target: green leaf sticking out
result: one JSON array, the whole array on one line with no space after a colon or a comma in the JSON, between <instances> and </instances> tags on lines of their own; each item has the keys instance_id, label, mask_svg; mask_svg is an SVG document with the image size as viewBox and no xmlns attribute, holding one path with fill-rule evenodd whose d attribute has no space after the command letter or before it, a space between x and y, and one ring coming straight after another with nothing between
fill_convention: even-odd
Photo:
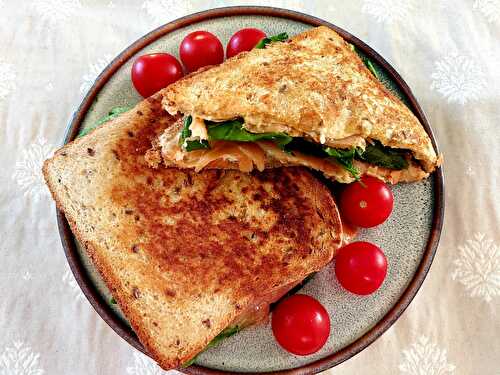
<instances>
[{"instance_id":1,"label":"green leaf sticking out","mask_svg":"<svg viewBox=\"0 0 500 375\"><path fill-rule=\"evenodd\" d=\"M371 73L378 79L380 79L376 68L371 60L363 54L357 51L356 47L352 44L349 43L349 45L352 51L356 52L364 64Z\"/></svg>"},{"instance_id":2,"label":"green leaf sticking out","mask_svg":"<svg viewBox=\"0 0 500 375\"><path fill-rule=\"evenodd\" d=\"M287 33L285 32L278 34L273 36L264 38L258 42L256 46L254 48L258 49L262 49L266 47L269 44L273 42L281 42L285 41L289 38Z\"/></svg>"},{"instance_id":3,"label":"green leaf sticking out","mask_svg":"<svg viewBox=\"0 0 500 375\"><path fill-rule=\"evenodd\" d=\"M330 158L340 165L345 169L350 172L355 179L358 180L360 175L358 170L353 166L353 161L355 154L355 149L338 149L311 142L303 138L295 137L290 143L286 145L285 151L292 154L295 151L305 154L322 158Z\"/></svg>"},{"instance_id":4,"label":"green leaf sticking out","mask_svg":"<svg viewBox=\"0 0 500 375\"><path fill-rule=\"evenodd\" d=\"M192 122L192 116L190 115L184 118L183 128L182 128L179 140L179 144L181 145L184 143L185 139L190 137L191 135L191 131L189 128Z\"/></svg>"},{"instance_id":5,"label":"green leaf sticking out","mask_svg":"<svg viewBox=\"0 0 500 375\"><path fill-rule=\"evenodd\" d=\"M206 349L213 347L220 343L222 340L235 334L241 331L241 327L237 326L234 326L228 327L218 334L215 338L211 340Z\"/></svg>"},{"instance_id":6,"label":"green leaf sticking out","mask_svg":"<svg viewBox=\"0 0 500 375\"><path fill-rule=\"evenodd\" d=\"M192 116L190 115L185 117L183 127L180 134L179 141L179 145L187 151L192 151L202 149L208 149L210 148L209 144L207 140L185 140L190 137L192 133L189 127L192 122Z\"/></svg>"},{"instance_id":7,"label":"green leaf sticking out","mask_svg":"<svg viewBox=\"0 0 500 375\"><path fill-rule=\"evenodd\" d=\"M214 338L208 344L203 351L207 350L207 349L215 346L221 342L222 340L235 334L241 330L241 327L237 326L234 326L228 327L221 332ZM186 362L180 367L185 368L193 364L201 352Z\"/></svg>"},{"instance_id":8,"label":"green leaf sticking out","mask_svg":"<svg viewBox=\"0 0 500 375\"><path fill-rule=\"evenodd\" d=\"M362 160L368 163L391 169L398 170L404 169L408 167L408 162L405 157L407 153L406 151L395 149L389 147L383 146L379 141L375 141L372 143L368 143L364 151L365 152L356 152L356 159Z\"/></svg>"},{"instance_id":9,"label":"green leaf sticking out","mask_svg":"<svg viewBox=\"0 0 500 375\"><path fill-rule=\"evenodd\" d=\"M115 107L110 110L107 115L101 118L94 124L87 128L80 131L77 137L81 137L87 134L91 131L103 124L117 117L121 114L128 111L132 108L131 106L128 106L124 107Z\"/></svg>"},{"instance_id":10,"label":"green leaf sticking out","mask_svg":"<svg viewBox=\"0 0 500 375\"><path fill-rule=\"evenodd\" d=\"M379 79L379 77L377 71L374 66L371 60L367 59L363 59L364 64L365 64L372 74L378 79Z\"/></svg>"},{"instance_id":11,"label":"green leaf sticking out","mask_svg":"<svg viewBox=\"0 0 500 375\"><path fill-rule=\"evenodd\" d=\"M329 147L325 147L324 152L326 153L345 169L358 181L360 177L360 173L357 168L353 165L353 161L356 153L356 149L354 148L345 150L343 149L338 149Z\"/></svg>"},{"instance_id":12,"label":"green leaf sticking out","mask_svg":"<svg viewBox=\"0 0 500 375\"><path fill-rule=\"evenodd\" d=\"M243 120L237 119L223 122L204 121L207 127L208 140L213 141L219 140L245 142L255 142L261 140L270 140L276 143L282 150L288 143L292 141L293 138L283 133L252 133L243 128ZM187 141L186 139L191 136L191 131L189 127L192 121L192 116L186 116L184 123L179 139L179 144L187 151L191 151L210 148L209 144L207 140L201 140Z\"/></svg>"}]
</instances>

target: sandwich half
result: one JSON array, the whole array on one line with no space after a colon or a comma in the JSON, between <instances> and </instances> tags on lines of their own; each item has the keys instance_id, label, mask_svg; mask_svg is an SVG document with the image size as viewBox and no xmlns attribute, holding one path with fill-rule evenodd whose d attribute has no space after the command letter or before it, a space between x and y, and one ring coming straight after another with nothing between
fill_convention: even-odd
<instances>
[{"instance_id":1,"label":"sandwich half","mask_svg":"<svg viewBox=\"0 0 500 375\"><path fill-rule=\"evenodd\" d=\"M264 48L242 53L219 65L198 71L165 88L161 93L163 108L171 114L180 116L176 124L165 131L153 144L165 165L200 170L207 168L238 169L245 172L281 166L302 165L322 172L331 179L347 183L358 179L361 174L373 175L391 183L417 181L426 177L439 165L440 161L423 126L408 108L383 85L364 64L350 45L331 29L321 26L304 32L285 42L274 42Z\"/></svg>"},{"instance_id":2,"label":"sandwich half","mask_svg":"<svg viewBox=\"0 0 500 375\"><path fill-rule=\"evenodd\" d=\"M193 357L218 340L267 317L270 303L278 299L309 275L319 270L330 261L341 242L342 228L337 208L328 189L304 168L280 168L250 173L231 170L207 170L200 173L174 168L150 169L145 154L153 140L178 120L161 109L161 96L156 95L140 103L134 108L60 149L43 166L44 176L58 208L62 210L78 240L85 248L143 345L165 370L186 365Z\"/></svg>"}]
</instances>

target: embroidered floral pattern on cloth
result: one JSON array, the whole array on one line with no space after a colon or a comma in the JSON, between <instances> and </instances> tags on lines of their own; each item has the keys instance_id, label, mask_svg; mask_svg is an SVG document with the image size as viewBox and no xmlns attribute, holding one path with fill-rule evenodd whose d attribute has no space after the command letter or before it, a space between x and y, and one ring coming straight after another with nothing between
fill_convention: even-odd
<instances>
[{"instance_id":1,"label":"embroidered floral pattern on cloth","mask_svg":"<svg viewBox=\"0 0 500 375\"><path fill-rule=\"evenodd\" d=\"M54 206L41 174L41 165L62 143L67 123L96 78L117 54L138 38L162 24L191 13L216 7L235 5L274 5L305 12L332 22L364 40L392 64L408 83L427 115L445 158L446 214L440 245L430 272L417 296L402 317L376 342L358 355L324 374L349 375L365 374L442 375L482 374L499 375L500 366L500 176L500 0L389 0L315 1L211 0L207 1L153 0L126 1L122 0L0 0L0 283L0 375L116 375L180 375L178 371L164 372L151 360L119 338L96 313L85 298L67 264L59 241Z\"/></svg>"}]
</instances>

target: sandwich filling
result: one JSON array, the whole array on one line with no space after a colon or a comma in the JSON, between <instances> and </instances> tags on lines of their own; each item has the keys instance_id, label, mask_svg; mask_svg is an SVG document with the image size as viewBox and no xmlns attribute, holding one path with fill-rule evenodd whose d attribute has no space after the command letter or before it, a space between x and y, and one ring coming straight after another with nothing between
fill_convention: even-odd
<instances>
[{"instance_id":1,"label":"sandwich filling","mask_svg":"<svg viewBox=\"0 0 500 375\"><path fill-rule=\"evenodd\" d=\"M177 125L169 129L161 136L159 141L164 159L174 160L177 165L199 171L205 168L236 168L244 172L249 172L254 169L261 171L268 166L301 164L313 169L321 171L328 177L333 177L341 182L350 182L358 179L363 174L373 175L392 183L421 180L429 175L408 150L396 149L385 146L377 140L355 136L335 141L335 145L315 142L305 137L293 136L284 132L253 133L247 130L243 118L220 122L210 121L187 114Z\"/></svg>"}]
</instances>

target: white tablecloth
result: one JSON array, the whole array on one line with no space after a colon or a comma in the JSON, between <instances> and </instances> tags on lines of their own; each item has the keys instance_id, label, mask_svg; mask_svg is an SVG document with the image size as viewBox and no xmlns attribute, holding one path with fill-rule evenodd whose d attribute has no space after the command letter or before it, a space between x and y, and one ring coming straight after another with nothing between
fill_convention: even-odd
<instances>
[{"instance_id":1,"label":"white tablecloth","mask_svg":"<svg viewBox=\"0 0 500 375\"><path fill-rule=\"evenodd\" d=\"M417 297L399 321L368 349L330 372L338 375L357 374L404 374L433 375L456 374L500 375L500 193L500 0L408 0L292 1L274 0L273 5L300 10L328 20L358 36L382 54L405 78L427 114L445 157L446 189L446 218L440 246L430 273ZM82 295L67 265L57 232L54 206L43 183L40 171L41 164L61 142L70 116L97 75L113 57L133 41L160 24L190 13L219 6L245 4L237 1L111 0L0 0L0 287L0 375L69 374L73 375L104 374L154 375L163 373L153 362L130 347L105 324ZM258 1L251 4L270 5L270 1Z\"/></svg>"}]
</instances>

